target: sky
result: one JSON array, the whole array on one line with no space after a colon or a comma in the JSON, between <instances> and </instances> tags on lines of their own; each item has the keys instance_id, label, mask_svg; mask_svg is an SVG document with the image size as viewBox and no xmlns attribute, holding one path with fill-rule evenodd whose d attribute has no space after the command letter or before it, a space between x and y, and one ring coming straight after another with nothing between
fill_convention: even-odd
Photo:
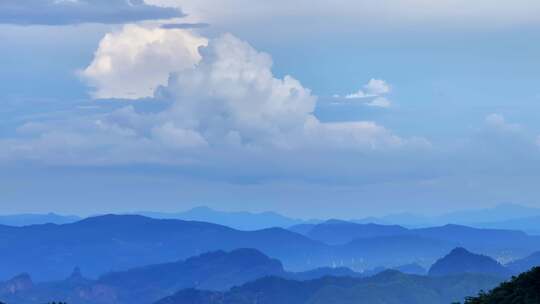
<instances>
[{"instance_id":1,"label":"sky","mask_svg":"<svg viewBox=\"0 0 540 304\"><path fill-rule=\"evenodd\" d=\"M529 0L500 1L426 0L287 0L4 0L0 5L0 213L53 212L84 215L147 210L173 212L203 205L222 210L274 211L301 218L351 218L405 212L431 214L510 203L540 207L538 183L540 176L540 2Z\"/></svg>"}]
</instances>

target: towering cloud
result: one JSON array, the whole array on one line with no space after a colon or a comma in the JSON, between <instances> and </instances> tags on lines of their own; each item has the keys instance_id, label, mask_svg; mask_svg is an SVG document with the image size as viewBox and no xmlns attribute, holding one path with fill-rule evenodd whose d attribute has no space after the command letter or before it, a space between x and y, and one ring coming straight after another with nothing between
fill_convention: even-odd
<instances>
[{"instance_id":1,"label":"towering cloud","mask_svg":"<svg viewBox=\"0 0 540 304\"><path fill-rule=\"evenodd\" d=\"M404 141L372 122L322 123L313 114L316 104L316 97L297 80L290 76L286 76L282 79L276 78L271 71L272 61L268 54L259 52L249 45L230 34L226 34L210 41L206 47L200 49L201 60L196 65L192 65L196 56L188 56L171 75L166 85L158 87L154 98L167 101L171 106L164 111L154 116L152 129L160 141L179 147L208 144L212 146L221 145L244 147L260 147L286 149L309 147L335 147L361 149L376 149L402 145ZM169 55L159 43L146 44L147 52L156 55L155 64L161 60L167 61ZM193 43L190 39L176 40L170 48L181 51L192 47ZM138 86L147 88L158 84L150 78L140 78ZM122 120L108 119L109 122L121 128L134 128L132 121L125 125ZM135 48L118 42L118 55ZM161 72L165 73L166 69L174 69L174 65L164 65ZM153 65L142 57L141 66ZM89 69L102 59L98 50L97 58ZM112 66L107 71L116 75L116 68ZM116 44L115 38L101 45ZM123 71L127 65L119 65L118 70ZM373 90L380 92L381 88L374 86ZM129 79L128 73L118 72ZM112 87L120 88L123 86L116 84ZM123 36L118 36L118 40L123 40ZM149 74L141 71L141 76ZM97 75L95 79L99 80L101 75ZM107 36L104 41L112 38ZM139 65L135 59L135 66Z\"/></svg>"},{"instance_id":2,"label":"towering cloud","mask_svg":"<svg viewBox=\"0 0 540 304\"><path fill-rule=\"evenodd\" d=\"M315 158L309 166L318 166L323 161L345 161L326 157L332 151L354 157L358 152L375 157L379 153L391 153L414 147L427 147L426 140L404 139L372 121L322 122L314 114L317 98L297 80L291 76L277 77L273 74L271 57L232 35L226 34L209 40L188 30L176 29L148 28L141 25L127 25L120 31L106 35L101 42L94 59L81 75L95 88L94 95L98 98L144 98L112 111L80 117L75 121L68 120L21 127L18 131L26 133L26 139L4 141L4 157L37 158L43 161L85 163L128 163L132 162L210 164L217 167L230 165L231 158L246 161L255 155L258 160L270 158L278 153L286 163L307 154ZM369 87L370 92L386 91L382 82ZM144 110L144 104L161 106L151 111ZM257 163L260 169L265 163Z\"/></svg>"},{"instance_id":3,"label":"towering cloud","mask_svg":"<svg viewBox=\"0 0 540 304\"><path fill-rule=\"evenodd\" d=\"M154 91L158 86L166 84L170 73L192 68L201 58L197 48L207 45L207 39L199 36L188 30L177 29L148 28L138 25L126 25L119 31L107 34L101 41L91 64L81 72L81 76L94 90L92 95L96 98L117 98L134 99L153 96Z\"/></svg>"}]
</instances>

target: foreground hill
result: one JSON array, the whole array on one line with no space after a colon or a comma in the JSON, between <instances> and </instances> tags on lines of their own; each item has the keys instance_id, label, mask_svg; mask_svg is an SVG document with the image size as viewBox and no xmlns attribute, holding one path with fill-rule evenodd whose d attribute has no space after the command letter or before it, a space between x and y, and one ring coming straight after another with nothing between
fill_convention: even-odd
<instances>
[{"instance_id":1,"label":"foreground hill","mask_svg":"<svg viewBox=\"0 0 540 304\"><path fill-rule=\"evenodd\" d=\"M502 283L502 284L488 293L481 292L477 297L468 298L464 303L468 304L533 304L540 303L540 268L536 267L529 271L513 278L511 281Z\"/></svg>"},{"instance_id":2,"label":"foreground hill","mask_svg":"<svg viewBox=\"0 0 540 304\"><path fill-rule=\"evenodd\" d=\"M181 291L172 296L160 300L156 304L250 304L254 303L263 304L348 304L359 303L382 304L439 304L446 304L464 299L467 294L495 286L501 280L489 276L468 274L458 276L442 277L428 277L402 274L396 271L387 271L369 278L361 279L346 277L326 277L321 279L301 282L274 277L265 278L234 288L227 292L214 292L189 289Z\"/></svg>"},{"instance_id":3,"label":"foreground hill","mask_svg":"<svg viewBox=\"0 0 540 304\"><path fill-rule=\"evenodd\" d=\"M511 271L493 259L487 256L472 253L463 248L456 248L447 255L439 260L430 268L429 273L430 276L437 276L452 275L466 273L470 273L485 274L502 277L503 278L511 276Z\"/></svg>"}]
</instances>

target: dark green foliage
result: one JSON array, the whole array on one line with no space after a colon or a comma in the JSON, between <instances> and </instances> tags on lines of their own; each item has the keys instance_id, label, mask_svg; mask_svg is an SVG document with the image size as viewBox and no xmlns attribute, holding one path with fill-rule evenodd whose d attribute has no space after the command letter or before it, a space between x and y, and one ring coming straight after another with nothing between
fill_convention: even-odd
<instances>
[{"instance_id":1,"label":"dark green foliage","mask_svg":"<svg viewBox=\"0 0 540 304\"><path fill-rule=\"evenodd\" d=\"M466 300L465 304L536 304L540 303L540 267L536 267L530 271L522 274L517 277L513 277L512 280L503 283L498 287L487 293L482 291L477 297L469 298Z\"/></svg>"}]
</instances>

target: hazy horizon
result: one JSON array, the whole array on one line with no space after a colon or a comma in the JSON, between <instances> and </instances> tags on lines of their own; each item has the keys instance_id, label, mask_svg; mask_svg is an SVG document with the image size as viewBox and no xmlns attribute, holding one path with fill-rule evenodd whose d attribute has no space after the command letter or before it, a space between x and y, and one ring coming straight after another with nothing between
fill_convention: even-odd
<instances>
[{"instance_id":1,"label":"hazy horizon","mask_svg":"<svg viewBox=\"0 0 540 304\"><path fill-rule=\"evenodd\" d=\"M106 211L86 214L82 213L68 213L60 211L48 210L40 212L32 212L0 213L0 216L40 215L45 215L74 216L82 218L94 217L111 214L118 215L136 215L151 216L152 214L173 215L186 213L192 211L208 211L220 213L245 213L255 215L261 215L269 213L285 217L291 219L306 221L313 220L337 220L350 221L348 220L382 219L394 216L407 216L424 218L427 220L456 214L472 212L491 211L518 210L522 209L537 210L540 212L540 208L511 203L503 203L483 208L475 207L444 211L438 213L426 214L428 213L406 211L400 212L393 212L378 214L349 214L345 216L331 216L315 217L307 215L301 216L297 216L276 210L257 210L235 209L224 209L216 208L206 205L195 205L186 209L166 210L155 210L151 209L143 210L126 210ZM508 219L517 219L531 217L536 217L536 213L528 216L518 216L508 215ZM388 224L400 224L396 223L388 222Z\"/></svg>"}]
</instances>

